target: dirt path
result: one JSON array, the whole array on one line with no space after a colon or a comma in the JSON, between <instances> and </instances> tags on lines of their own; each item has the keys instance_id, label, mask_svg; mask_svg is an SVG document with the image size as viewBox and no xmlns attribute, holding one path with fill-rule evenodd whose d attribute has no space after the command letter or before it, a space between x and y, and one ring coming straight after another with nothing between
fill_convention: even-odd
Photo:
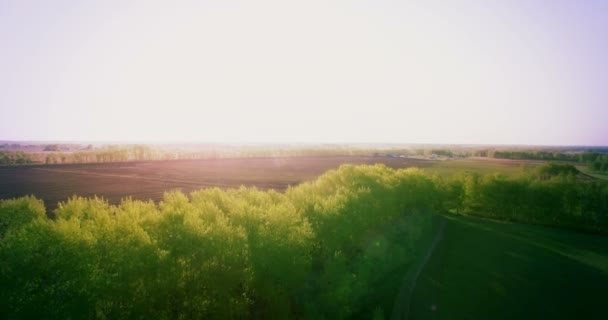
<instances>
[{"instance_id":1,"label":"dirt path","mask_svg":"<svg viewBox=\"0 0 608 320\"><path fill-rule=\"evenodd\" d=\"M400 319L407 319L409 318L412 295L416 286L417 281L422 271L440 242L443 238L446 222L442 217L439 227L434 237L432 242L421 259L409 270L404 279L398 295L395 301L392 313L391 319L395 320Z\"/></svg>"}]
</instances>

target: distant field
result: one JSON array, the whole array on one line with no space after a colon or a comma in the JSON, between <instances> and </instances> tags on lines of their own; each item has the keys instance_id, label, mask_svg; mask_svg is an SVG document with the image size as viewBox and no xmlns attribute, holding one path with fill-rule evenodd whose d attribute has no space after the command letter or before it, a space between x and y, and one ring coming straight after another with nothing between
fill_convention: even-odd
<instances>
[{"instance_id":1,"label":"distant field","mask_svg":"<svg viewBox=\"0 0 608 320\"><path fill-rule=\"evenodd\" d=\"M281 191L292 185L315 178L328 170L337 168L342 164L369 164L382 163L392 168L427 167L434 164L433 161L384 157L346 156L330 157L300 157L256 158L154 161L119 163L52 165L48 166L0 167L0 198L9 198L32 194L44 200L47 208L53 209L58 201L63 201L72 195L91 196L102 196L114 204L128 196L144 200L151 199L156 201L162 198L163 191L177 189L187 192L207 187L236 188L242 185L253 186L262 189L273 189Z\"/></svg>"},{"instance_id":2,"label":"distant field","mask_svg":"<svg viewBox=\"0 0 608 320\"><path fill-rule=\"evenodd\" d=\"M442 175L448 175L465 171L480 173L482 174L500 172L506 174L519 174L531 169L543 163L542 161L518 160L497 159L487 158L468 158L464 159L441 161L437 161L427 170Z\"/></svg>"},{"instance_id":3,"label":"distant field","mask_svg":"<svg viewBox=\"0 0 608 320\"><path fill-rule=\"evenodd\" d=\"M503 223L474 218L458 217L448 217L443 238L418 279L411 302L410 319L606 319L605 292L608 287L608 237L579 234L563 230L509 223Z\"/></svg>"}]
</instances>

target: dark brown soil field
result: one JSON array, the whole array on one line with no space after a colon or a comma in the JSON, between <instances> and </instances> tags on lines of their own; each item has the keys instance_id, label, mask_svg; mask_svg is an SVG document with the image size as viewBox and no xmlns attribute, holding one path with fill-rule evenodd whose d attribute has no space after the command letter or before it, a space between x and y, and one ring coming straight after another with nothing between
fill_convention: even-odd
<instances>
[{"instance_id":1,"label":"dark brown soil field","mask_svg":"<svg viewBox=\"0 0 608 320\"><path fill-rule=\"evenodd\" d=\"M132 162L124 163L78 164L56 165L44 166L0 167L0 199L12 198L31 194L44 200L48 210L54 209L59 201L64 201L74 195L90 197L97 195L107 199L112 203L117 203L124 197L131 196L135 199L159 201L165 191L179 189L187 193L197 189L209 187L236 188L242 185L256 187L260 189L274 189L280 191L316 177L328 170L337 168L342 164L369 164L382 163L392 168L425 167L433 165L436 161L383 157L361 156L331 156L321 157L247 158Z\"/></svg>"}]
</instances>

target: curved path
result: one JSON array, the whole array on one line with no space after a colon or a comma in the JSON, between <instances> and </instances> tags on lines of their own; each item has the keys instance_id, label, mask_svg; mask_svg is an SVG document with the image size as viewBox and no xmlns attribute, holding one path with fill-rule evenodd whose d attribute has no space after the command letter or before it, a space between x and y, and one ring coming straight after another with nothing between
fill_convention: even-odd
<instances>
[{"instance_id":1,"label":"curved path","mask_svg":"<svg viewBox=\"0 0 608 320\"><path fill-rule=\"evenodd\" d=\"M443 216L445 224L442 235L436 237L432 249L408 281L403 294L401 318L414 319L606 319L606 291L608 287L608 236L581 234L565 230L538 226L494 221L469 217Z\"/></svg>"},{"instance_id":2,"label":"curved path","mask_svg":"<svg viewBox=\"0 0 608 320\"><path fill-rule=\"evenodd\" d=\"M442 239L446 225L446 222L443 218L439 217L441 220L438 228L429 247L427 249L422 257L409 271L406 275L403 281L395 301L392 313L391 319L395 320L400 319L408 319L410 311L410 305L413 292L420 274L424 267L428 262L436 248Z\"/></svg>"}]
</instances>

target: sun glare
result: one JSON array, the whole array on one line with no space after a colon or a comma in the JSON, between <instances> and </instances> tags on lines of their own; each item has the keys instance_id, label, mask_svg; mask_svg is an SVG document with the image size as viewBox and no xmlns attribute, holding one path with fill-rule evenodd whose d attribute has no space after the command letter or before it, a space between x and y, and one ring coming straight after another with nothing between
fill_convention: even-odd
<instances>
[{"instance_id":1,"label":"sun glare","mask_svg":"<svg viewBox=\"0 0 608 320\"><path fill-rule=\"evenodd\" d=\"M28 47L9 39L14 46L2 63L16 75L7 86L13 88L2 102L2 135L7 138L105 140L251 142L409 142L454 143L524 143L539 144L574 143L595 144L606 141L597 137L603 132L598 101L602 93L588 86L599 77L606 64L589 55L588 63L572 57L585 55L586 47L598 45L578 36L585 30L578 24L565 31L560 24L567 8L558 8L552 19L526 15L515 5L476 6L457 8L452 4L433 5L409 3L309 1L291 4L282 1L240 2L209 1L168 5L145 3L122 3L120 7L109 8L88 3L71 8L30 8L19 2L5 9L5 24L31 25L34 36L39 56L24 55ZM24 132L13 124L35 111L36 119L26 119L38 129ZM562 130L573 118L585 119L585 130ZM27 12L28 21L10 21ZM575 41L584 45L572 48ZM538 122L549 116L551 121Z\"/></svg>"}]
</instances>

